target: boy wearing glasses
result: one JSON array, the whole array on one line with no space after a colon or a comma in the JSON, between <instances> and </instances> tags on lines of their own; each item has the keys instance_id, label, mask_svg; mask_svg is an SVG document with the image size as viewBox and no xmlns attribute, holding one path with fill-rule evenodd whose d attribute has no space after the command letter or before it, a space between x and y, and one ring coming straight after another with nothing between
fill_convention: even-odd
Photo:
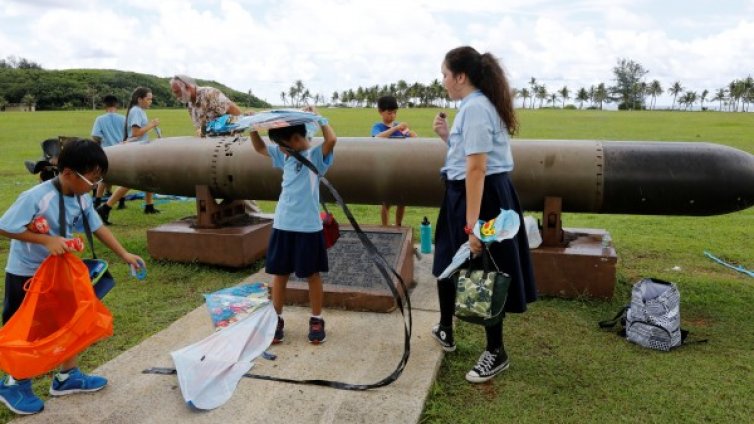
<instances>
[{"instance_id":1,"label":"boy wearing glasses","mask_svg":"<svg viewBox=\"0 0 754 424\"><path fill-rule=\"evenodd\" d=\"M84 232L83 219L87 220L94 235L125 262L137 269L143 267L143 260L138 256L126 251L102 221L93 207L90 193L101 181L108 168L108 160L100 145L90 140L76 139L65 143L58 159L58 177L41 183L22 193L0 219L0 234L11 239L7 265L5 269L5 287L2 320L4 325L12 317L21 305L25 296L24 283L31 278L47 256L74 251L66 243L66 239L60 236L60 225L59 196L63 195L66 233ZM73 357L62 364L59 372L55 374L50 390L52 396L61 396L75 393L98 391L108 384L104 377L83 374L77 366L77 358ZM18 380L9 375L0 384L0 401L17 414L33 414L43 411L43 401L33 393L30 379ZM45 234L30 231L26 225L42 216L49 223L49 231Z\"/></svg>"}]
</instances>

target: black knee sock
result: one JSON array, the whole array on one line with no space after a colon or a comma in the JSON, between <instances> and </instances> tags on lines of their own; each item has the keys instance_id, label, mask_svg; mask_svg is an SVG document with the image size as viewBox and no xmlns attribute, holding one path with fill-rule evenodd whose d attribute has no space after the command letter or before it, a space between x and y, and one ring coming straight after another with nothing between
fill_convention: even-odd
<instances>
[{"instance_id":1,"label":"black knee sock","mask_svg":"<svg viewBox=\"0 0 754 424\"><path fill-rule=\"evenodd\" d=\"M498 348L504 353L503 334L503 320L501 320L499 324L485 328L487 343L486 351L492 352Z\"/></svg>"},{"instance_id":2,"label":"black knee sock","mask_svg":"<svg viewBox=\"0 0 754 424\"><path fill-rule=\"evenodd\" d=\"M440 325L447 327L452 327L455 304L455 299L456 293L455 288L451 280L447 279L445 280L437 280L438 293L441 317L440 318Z\"/></svg>"}]
</instances>

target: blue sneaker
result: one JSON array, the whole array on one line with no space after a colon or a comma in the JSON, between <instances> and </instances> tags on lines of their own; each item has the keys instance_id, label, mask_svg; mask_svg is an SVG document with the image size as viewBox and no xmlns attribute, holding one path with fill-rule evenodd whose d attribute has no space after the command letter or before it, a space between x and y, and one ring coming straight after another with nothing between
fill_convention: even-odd
<instances>
[{"instance_id":1,"label":"blue sneaker","mask_svg":"<svg viewBox=\"0 0 754 424\"><path fill-rule=\"evenodd\" d=\"M73 368L66 374L57 373L53 379L49 394L55 396L61 396L75 393L86 392L93 392L103 389L108 383L107 379L103 377L95 375L87 375L83 373L77 368Z\"/></svg>"},{"instance_id":2,"label":"blue sneaker","mask_svg":"<svg viewBox=\"0 0 754 424\"><path fill-rule=\"evenodd\" d=\"M26 415L40 413L44 408L44 402L33 393L31 379L19 380L10 386L6 384L8 378L0 383L0 400L12 411L17 414Z\"/></svg>"}]
</instances>

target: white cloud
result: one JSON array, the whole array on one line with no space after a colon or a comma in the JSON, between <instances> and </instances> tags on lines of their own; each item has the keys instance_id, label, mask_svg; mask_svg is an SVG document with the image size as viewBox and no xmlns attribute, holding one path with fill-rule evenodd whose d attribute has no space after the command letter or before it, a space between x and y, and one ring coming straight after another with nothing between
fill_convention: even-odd
<instances>
[{"instance_id":1,"label":"white cloud","mask_svg":"<svg viewBox=\"0 0 754 424\"><path fill-rule=\"evenodd\" d=\"M568 85L571 90L601 82L611 83L613 67L619 57L631 58L650 70L649 79L658 79L666 86L679 79L690 89L710 91L754 72L754 0L735 0L714 5L706 1L660 2L645 0L617 0L606 3L600 0L516 0L510 1L464 0L462 11L457 0L386 0L379 2L282 0L277 2L261 0L97 0L5 0L0 6L0 51L4 56L13 55L34 61L49 69L76 68L111 68L168 76L181 72L203 79L212 79L244 92L250 90L273 103L279 101L279 94L300 78L311 91L330 97L333 91L405 80L427 82L439 77L440 62L448 49L467 43L501 58L516 87L525 87L532 76L552 90Z\"/></svg>"}]
</instances>

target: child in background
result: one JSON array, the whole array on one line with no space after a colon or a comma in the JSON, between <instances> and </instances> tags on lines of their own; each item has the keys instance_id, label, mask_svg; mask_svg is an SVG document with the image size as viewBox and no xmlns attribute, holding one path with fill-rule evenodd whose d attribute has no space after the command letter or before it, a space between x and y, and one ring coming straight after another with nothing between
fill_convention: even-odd
<instances>
[{"instance_id":1,"label":"child in background","mask_svg":"<svg viewBox=\"0 0 754 424\"><path fill-rule=\"evenodd\" d=\"M103 99L106 113L98 116L95 120L91 133L92 139L103 147L107 147L119 144L123 141L124 137L125 117L117 112L119 102L117 97L111 94L107 94ZM111 185L102 183L98 185L94 202L94 207L97 208L102 202L102 198L106 192L110 194ZM119 209L125 208L125 199L120 198Z\"/></svg>"},{"instance_id":2,"label":"child in background","mask_svg":"<svg viewBox=\"0 0 754 424\"><path fill-rule=\"evenodd\" d=\"M383 120L374 124L371 133L372 137L393 138L401 138L416 137L417 135L414 131L410 130L407 123L403 122L396 122L398 106L396 98L392 96L382 96L377 101L378 112Z\"/></svg>"},{"instance_id":3,"label":"child in background","mask_svg":"<svg viewBox=\"0 0 754 424\"><path fill-rule=\"evenodd\" d=\"M92 205L92 199L88 193L100 183L108 168L107 158L100 145L90 140L77 139L65 143L57 162L59 178L46 181L22 193L0 219L0 234L11 239L5 278L5 294L2 318L4 324L9 321L21 305L25 296L24 285L34 274L46 257L75 251L69 240L60 236L59 207L59 196L63 195L67 234L84 231L83 219L87 219L93 234L106 246L134 268L143 267L143 259L126 251L102 222ZM82 373L77 366L77 358L73 357L62 364L59 372L55 374L50 389L50 395L57 396L100 390L108 384L104 377ZM43 401L33 393L31 379L17 380L9 375L0 385L0 401L17 414L34 414L43 410ZM41 216L47 221L48 227L41 225ZM60 190L54 185L55 180L59 182ZM35 231L28 230L31 222Z\"/></svg>"},{"instance_id":4,"label":"child in background","mask_svg":"<svg viewBox=\"0 0 754 424\"><path fill-rule=\"evenodd\" d=\"M153 95L151 89L144 87L137 87L132 93L130 101L126 109L126 113L123 142L148 142L149 138L148 133L159 126L159 119L148 120L146 110L151 107L153 100ZM105 224L110 225L109 218L110 212L117 202L127 194L130 188L120 186L106 202L95 209ZM144 214L156 214L161 212L154 207L153 198L153 193L149 192L145 192L145 203Z\"/></svg>"},{"instance_id":5,"label":"child in background","mask_svg":"<svg viewBox=\"0 0 754 424\"><path fill-rule=\"evenodd\" d=\"M416 133L408 128L406 122L396 123L398 106L397 101L394 96L384 96L379 98L377 104L379 113L383 121L374 124L371 133L372 137L391 138L398 138L417 137ZM383 202L381 212L381 224L386 227L389 223L389 213L391 205ZM395 218L396 226L401 227L402 221L405 211L405 205L397 205Z\"/></svg>"},{"instance_id":6,"label":"child in background","mask_svg":"<svg viewBox=\"0 0 754 424\"><path fill-rule=\"evenodd\" d=\"M314 164L320 175L324 175L333 162L333 152L337 136L328 124L321 125L324 143L312 146L304 124L270 129L267 136L277 144L266 144L257 131L252 130L251 137L253 148L258 153L272 158L273 167L283 169L282 189L275 211L272 234L268 246L266 261L266 272L273 275L272 290L272 301L279 318L273 343L281 343L284 338L284 321L282 316L286 287L290 274L295 272L297 277L308 279L311 312L308 339L311 344L323 343L326 338L325 323L322 317L323 289L320 273L329 270L321 220L319 212L319 180L311 170L288 153L289 149L298 152Z\"/></svg>"}]
</instances>

